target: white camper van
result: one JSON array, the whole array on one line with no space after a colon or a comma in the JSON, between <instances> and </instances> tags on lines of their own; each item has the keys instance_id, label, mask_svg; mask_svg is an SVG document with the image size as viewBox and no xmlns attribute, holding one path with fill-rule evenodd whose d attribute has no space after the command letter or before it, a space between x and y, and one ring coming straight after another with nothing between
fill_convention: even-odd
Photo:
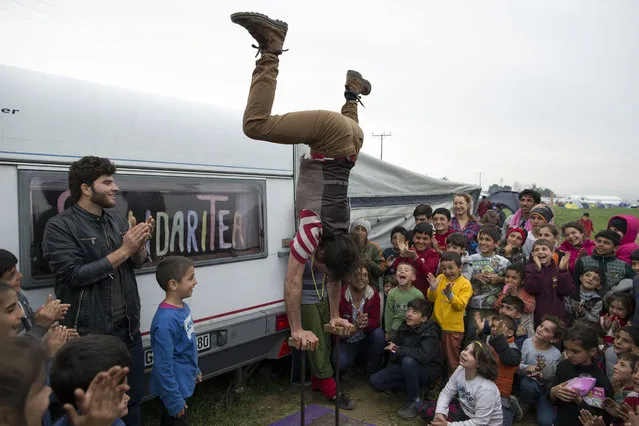
<instances>
[{"instance_id":1,"label":"white camper van","mask_svg":"<svg viewBox=\"0 0 639 426\"><path fill-rule=\"evenodd\" d=\"M93 84L0 65L0 224L1 246L19 256L19 268L24 275L22 287L34 306L39 306L53 290L53 278L42 256L41 244L44 227L48 219L63 210L68 195L67 172L71 162L87 154L111 158L118 168L116 181L120 188L116 208L126 215L132 214L140 221L151 215L156 219L156 231L147 247L154 263L136 272L141 300L141 325L147 369L153 364L149 333L152 318L164 295L155 280L154 265L165 255L183 255L195 260L198 283L190 302L196 328L201 370L208 377L249 365L266 358L278 358L290 353L286 340L288 326L283 299L283 284L288 257L288 242L295 232L294 203L294 155L292 147L251 141L241 131L241 112Z\"/></svg>"},{"instance_id":2,"label":"white camper van","mask_svg":"<svg viewBox=\"0 0 639 426\"><path fill-rule=\"evenodd\" d=\"M53 290L53 278L42 256L41 243L45 222L66 207L68 164L88 154L112 159L118 167L116 182L120 189L116 209L144 221L150 214L156 219L156 231L147 247L154 263L136 272L142 305L141 324L147 369L154 365L148 332L156 308L165 296L155 281L154 266L165 255L183 255L195 260L198 284L191 299L201 365L205 378L254 365L258 360L279 358L291 353L286 341L289 329L283 301L283 285L289 253L288 244L295 232L294 185L298 156L307 150L302 146L294 147L250 140L241 131L241 112L121 89L0 65L0 247L11 251L19 257L19 267L24 276L22 285L33 306L39 306ZM389 233L394 225L413 226L413 208L420 203L451 208L454 193L469 192L476 201L480 190L478 186L435 179L409 171L361 153L351 175L349 190L352 218L367 217L373 226L370 238L385 246L390 244Z\"/></svg>"}]
</instances>

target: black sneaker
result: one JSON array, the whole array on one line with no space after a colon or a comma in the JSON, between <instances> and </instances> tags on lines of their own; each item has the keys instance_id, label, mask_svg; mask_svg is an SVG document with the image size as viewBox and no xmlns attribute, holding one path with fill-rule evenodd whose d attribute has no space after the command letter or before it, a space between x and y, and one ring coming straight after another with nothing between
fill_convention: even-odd
<instances>
[{"instance_id":1,"label":"black sneaker","mask_svg":"<svg viewBox=\"0 0 639 426\"><path fill-rule=\"evenodd\" d=\"M336 395L335 400L340 409L347 410L351 410L353 409L355 405L354 401L351 400L349 395L347 393L341 392Z\"/></svg>"},{"instance_id":2,"label":"black sneaker","mask_svg":"<svg viewBox=\"0 0 639 426\"><path fill-rule=\"evenodd\" d=\"M416 417L419 413L419 407L421 403L421 401L416 401L412 403L407 403L399 410L398 411L398 415L403 418L407 419L411 419Z\"/></svg>"}]
</instances>

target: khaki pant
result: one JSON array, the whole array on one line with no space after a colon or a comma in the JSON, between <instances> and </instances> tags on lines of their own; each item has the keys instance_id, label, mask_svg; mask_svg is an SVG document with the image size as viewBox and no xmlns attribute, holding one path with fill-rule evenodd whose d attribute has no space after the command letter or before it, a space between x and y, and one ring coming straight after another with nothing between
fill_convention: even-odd
<instances>
[{"instance_id":1,"label":"khaki pant","mask_svg":"<svg viewBox=\"0 0 639 426\"><path fill-rule=\"evenodd\" d=\"M256 67L253 74L247 105L243 117L243 129L245 134L252 139L267 141L282 144L308 144L312 154L321 154L327 157L344 157L357 156L363 144L363 132L358 124L357 101L347 101L342 108L341 114L336 112L323 110L316 110L293 112L281 115L271 115L276 90L279 59L277 55L271 54L264 54L256 63Z\"/></svg>"}]
</instances>

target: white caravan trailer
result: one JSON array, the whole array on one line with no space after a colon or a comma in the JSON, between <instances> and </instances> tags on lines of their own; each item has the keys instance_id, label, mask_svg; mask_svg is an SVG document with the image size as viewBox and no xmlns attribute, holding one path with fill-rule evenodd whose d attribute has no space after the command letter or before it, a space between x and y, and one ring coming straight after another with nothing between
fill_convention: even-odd
<instances>
[{"instance_id":1,"label":"white caravan trailer","mask_svg":"<svg viewBox=\"0 0 639 426\"><path fill-rule=\"evenodd\" d=\"M116 208L141 220L152 214L156 221L156 232L147 247L155 263L167 254L190 256L196 263L198 284L190 301L198 340L200 367L207 378L270 358L278 358L290 354L286 341L288 326L283 300L283 285L288 257L288 243L295 232L294 185L297 158L305 149L249 140L241 132L241 112L74 80L0 65L0 236L0 246L18 255L24 290L33 305L39 306L53 290L53 279L40 249L45 222L64 208L67 197L67 171L70 163L87 154L111 158L118 167L116 181L120 188ZM395 166L362 153L353 169L349 191L354 217L368 217L373 226L371 238L387 246L392 225L412 226L412 210L419 203L450 207L454 192L470 192L476 200L480 192L477 186L433 179ZM136 272L142 305L141 324L147 369L153 362L148 331L157 306L164 296L155 281L153 264Z\"/></svg>"},{"instance_id":2,"label":"white caravan trailer","mask_svg":"<svg viewBox=\"0 0 639 426\"><path fill-rule=\"evenodd\" d=\"M164 295L155 280L154 266L164 255L183 255L195 260L198 284L190 301L195 324L202 372L209 377L268 358L277 358L291 353L285 342L288 326L283 299L283 284L288 257L288 241L294 234L294 155L292 147L248 140L241 131L241 111L230 111L212 106L103 86L0 65L0 223L1 247L16 254L24 277L22 285L32 304L39 306L53 290L53 278L42 256L41 244L44 227L48 219L63 210L68 195L67 176L69 163L85 155L108 157L117 165L116 183L120 186L116 208L126 215L133 214L140 221L152 214L156 221L156 232L147 246L154 263L136 272L141 302L141 326L147 368L153 364L149 333L152 318Z\"/></svg>"}]
</instances>

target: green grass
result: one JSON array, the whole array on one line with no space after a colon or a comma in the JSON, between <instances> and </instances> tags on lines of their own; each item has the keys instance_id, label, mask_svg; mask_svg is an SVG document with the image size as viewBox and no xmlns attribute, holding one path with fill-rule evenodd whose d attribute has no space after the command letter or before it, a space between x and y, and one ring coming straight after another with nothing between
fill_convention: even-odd
<instances>
[{"instance_id":1,"label":"green grass","mask_svg":"<svg viewBox=\"0 0 639 426\"><path fill-rule=\"evenodd\" d=\"M193 396L187 401L190 411L190 425L194 426L227 425L266 425L285 417L298 409L299 403L295 395L299 395L292 388L285 372L279 379L273 380L257 375L240 391L232 391L233 374L226 374L210 379L197 386ZM154 426L160 424L160 400L156 398L143 404L143 426Z\"/></svg>"},{"instance_id":2,"label":"green grass","mask_svg":"<svg viewBox=\"0 0 639 426\"><path fill-rule=\"evenodd\" d=\"M554 212L554 222L560 228L564 223L572 221L578 221L582 216L584 212L588 212L593 223L596 232L606 229L609 219L614 216L619 215L631 215L639 218L639 209L623 208L578 209L568 209L555 207L553 210Z\"/></svg>"}]
</instances>

